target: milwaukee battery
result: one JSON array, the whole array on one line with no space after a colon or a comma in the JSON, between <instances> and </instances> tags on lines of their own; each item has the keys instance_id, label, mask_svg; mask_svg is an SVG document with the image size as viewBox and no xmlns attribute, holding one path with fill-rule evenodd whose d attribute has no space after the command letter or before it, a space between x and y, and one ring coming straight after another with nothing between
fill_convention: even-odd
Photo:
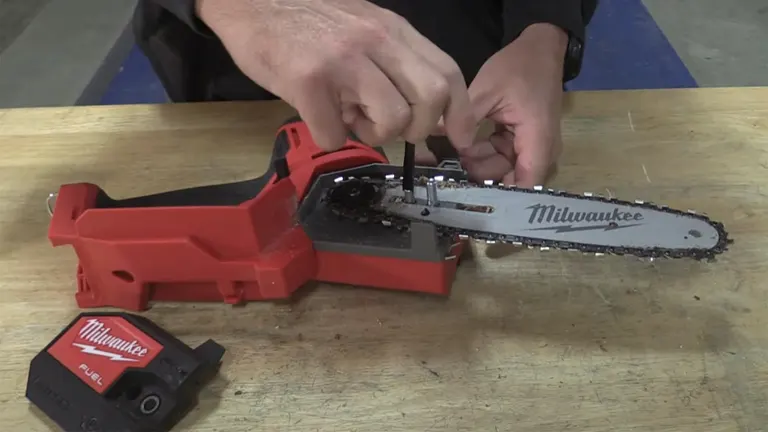
<instances>
[{"instance_id":1,"label":"milwaukee battery","mask_svg":"<svg viewBox=\"0 0 768 432\"><path fill-rule=\"evenodd\" d=\"M78 430L96 432L168 431L196 405L199 389L218 372L225 349L211 339L194 349L185 344L147 318L127 313L92 312L80 314L44 349L31 361L26 392L27 398L65 431Z\"/></svg>"}]
</instances>

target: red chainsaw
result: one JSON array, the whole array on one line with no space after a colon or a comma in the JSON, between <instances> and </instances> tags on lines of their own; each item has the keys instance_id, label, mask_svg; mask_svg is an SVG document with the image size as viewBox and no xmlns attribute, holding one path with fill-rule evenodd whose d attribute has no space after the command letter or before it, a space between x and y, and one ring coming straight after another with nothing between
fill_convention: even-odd
<instances>
[{"instance_id":1,"label":"red chainsaw","mask_svg":"<svg viewBox=\"0 0 768 432\"><path fill-rule=\"evenodd\" d=\"M324 152L316 146L305 123L297 116L286 121L277 133L269 168L263 176L250 180L178 190L120 200L114 199L94 183L63 184L48 207L52 215L48 236L54 246L71 245L78 257L76 302L81 308L116 307L128 310L145 310L151 301L222 301L232 304L250 301L288 298L305 283L312 281L441 294L448 294L462 246L456 239L439 236L433 224L413 223L407 232L380 225L359 224L333 214L324 197L337 178L375 176L399 173L403 167L389 164L382 150L365 145L352 137L336 152ZM462 169L416 167L416 174L464 178Z\"/></svg>"},{"instance_id":2,"label":"red chainsaw","mask_svg":"<svg viewBox=\"0 0 768 432\"><path fill-rule=\"evenodd\" d=\"M48 203L52 217L48 235L54 246L70 244L78 256L76 301L81 308L116 307L128 310L145 310L151 301L223 301L230 304L289 298L300 287L311 281L448 295L466 239L508 243L520 246L639 257L713 259L731 244L723 225L698 212L679 210L643 201L626 201L589 193L577 194L541 187L529 189L487 181L480 184L469 182L465 171L450 154L437 155L441 162L435 167L414 166L412 144L407 144L404 165L391 164L381 149L368 146L351 135L341 149L327 153L316 147L303 120L294 116L279 128L269 168L263 176L245 181L190 188L125 199L114 199L97 185L85 183L63 185ZM451 147L443 142L430 147L436 153Z\"/></svg>"}]
</instances>

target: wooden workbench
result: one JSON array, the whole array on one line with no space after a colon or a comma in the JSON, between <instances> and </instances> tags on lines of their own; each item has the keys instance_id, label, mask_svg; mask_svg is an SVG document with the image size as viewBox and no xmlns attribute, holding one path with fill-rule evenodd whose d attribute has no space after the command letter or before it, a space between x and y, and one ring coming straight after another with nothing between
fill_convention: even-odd
<instances>
[{"instance_id":1,"label":"wooden workbench","mask_svg":"<svg viewBox=\"0 0 768 432\"><path fill-rule=\"evenodd\" d=\"M178 430L223 431L449 431L762 431L768 426L768 281L768 221L768 88L572 93L564 128L565 149L559 175L550 184L559 188L653 201L703 211L723 221L736 242L715 264L685 260L648 262L632 258L585 256L563 252L520 251L475 244L473 256L462 263L451 299L331 286L317 287L293 305L261 303L237 308L222 304L156 304L147 315L192 346L212 337L228 349L221 375L202 392L200 406L181 423ZM53 427L23 398L29 360L78 313L74 300L74 253L70 247L52 248L47 241L46 196L64 182L96 182L116 198L246 178L263 173L277 126L293 112L278 103L224 103L211 105L83 107L0 111L0 431L45 431ZM401 161L400 145L388 148L392 161Z\"/></svg>"}]
</instances>

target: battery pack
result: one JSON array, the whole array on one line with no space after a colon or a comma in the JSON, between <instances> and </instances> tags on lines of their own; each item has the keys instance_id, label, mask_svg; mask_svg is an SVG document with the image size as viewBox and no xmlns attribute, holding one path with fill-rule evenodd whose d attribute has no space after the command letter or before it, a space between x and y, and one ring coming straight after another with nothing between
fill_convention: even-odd
<instances>
[{"instance_id":1,"label":"battery pack","mask_svg":"<svg viewBox=\"0 0 768 432\"><path fill-rule=\"evenodd\" d=\"M218 372L225 349L211 339L193 349L145 317L121 312L86 312L79 315L31 361L25 396L64 431L119 432L169 431L195 406L200 389Z\"/></svg>"}]
</instances>

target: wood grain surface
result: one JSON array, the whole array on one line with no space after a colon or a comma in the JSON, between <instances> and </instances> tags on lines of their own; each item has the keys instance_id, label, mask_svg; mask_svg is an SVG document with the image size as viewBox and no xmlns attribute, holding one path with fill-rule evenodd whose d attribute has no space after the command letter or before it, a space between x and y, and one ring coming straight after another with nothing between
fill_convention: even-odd
<instances>
[{"instance_id":1,"label":"wood grain surface","mask_svg":"<svg viewBox=\"0 0 768 432\"><path fill-rule=\"evenodd\" d=\"M736 243L714 264L685 260L649 262L633 258L584 256L565 252L520 250L476 244L461 267L450 299L339 286L314 286L293 304L254 303L237 308L222 304L156 304L145 314L192 346L212 337L227 348L221 375L202 392L199 406L181 422L177 430L216 431L628 431L768 431L768 211L768 88L744 88L578 93L570 94L564 126L565 151L553 187L650 201L702 211L724 222ZM0 111L0 419L0 431L43 431L55 429L24 397L29 361L76 315L73 249L48 244L45 197L63 183L86 181L98 184L116 198L254 177L264 172L276 129L293 111L278 102L28 109ZM401 145L387 147L391 160L401 162Z\"/></svg>"}]
</instances>

